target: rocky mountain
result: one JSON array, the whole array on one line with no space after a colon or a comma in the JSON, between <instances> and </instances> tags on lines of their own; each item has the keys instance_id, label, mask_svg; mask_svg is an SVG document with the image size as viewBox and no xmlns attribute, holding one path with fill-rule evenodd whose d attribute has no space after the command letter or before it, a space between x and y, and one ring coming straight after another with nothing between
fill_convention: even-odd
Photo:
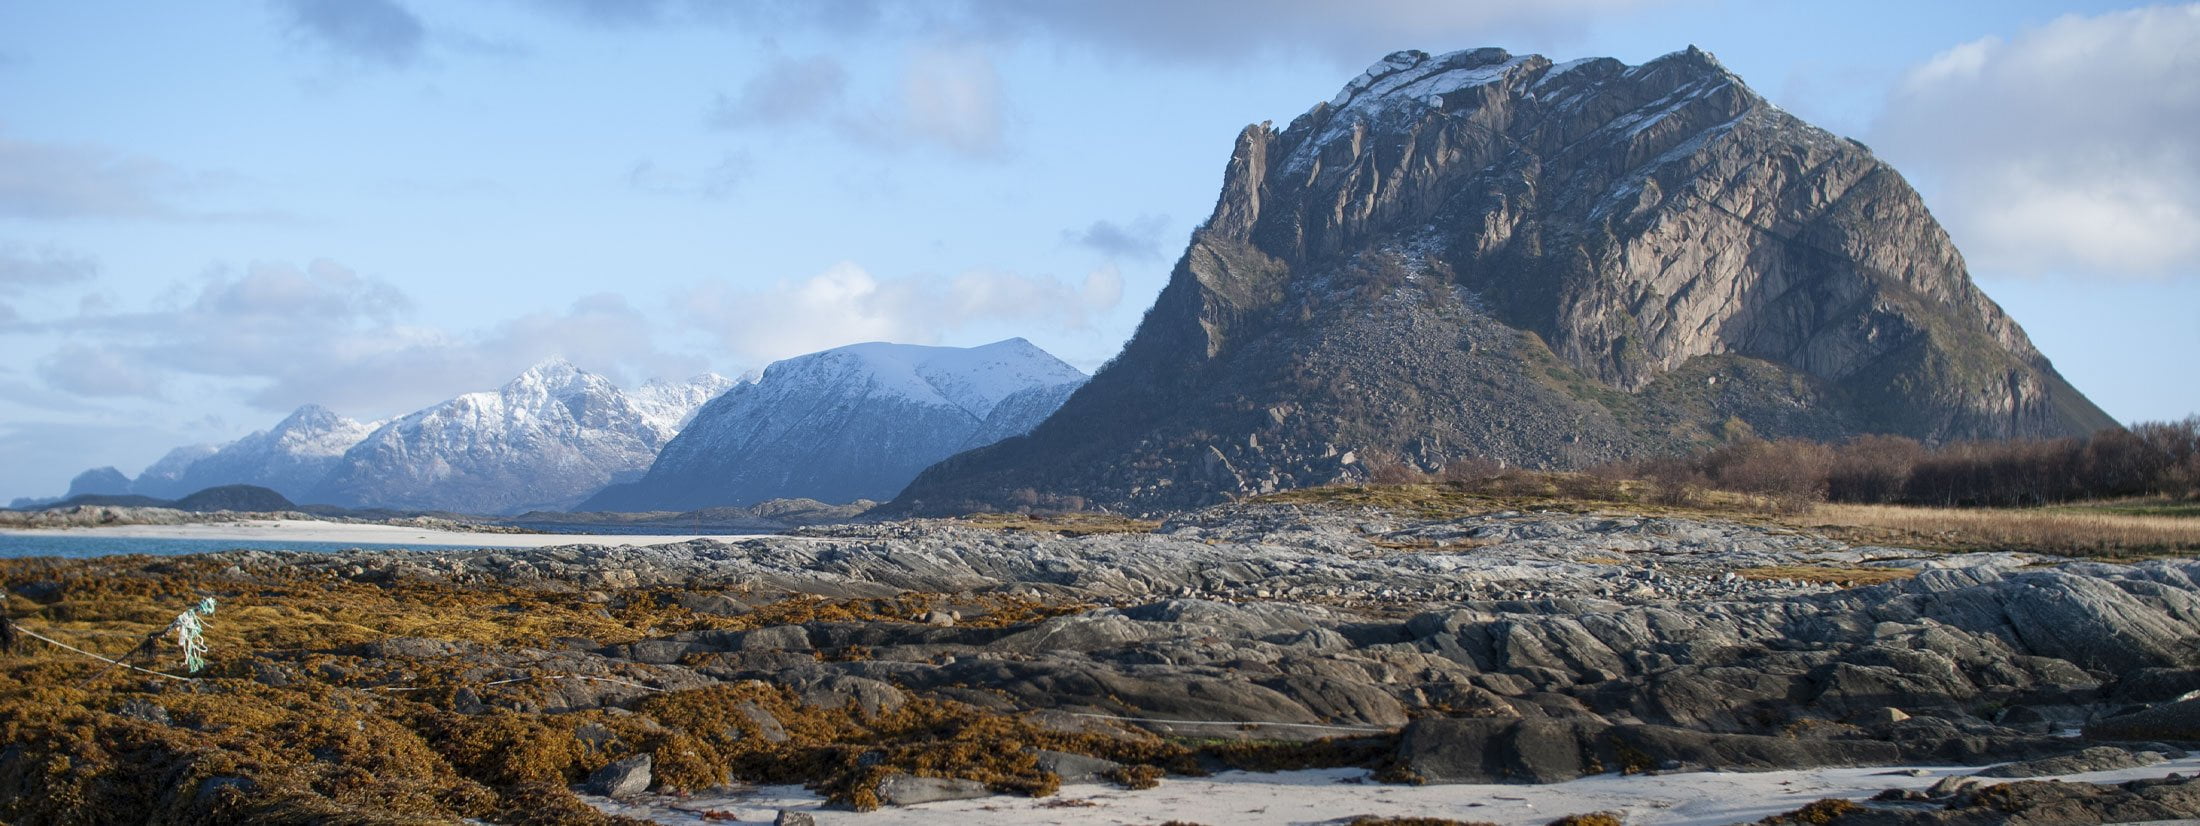
<instances>
[{"instance_id":1,"label":"rocky mountain","mask_svg":"<svg viewBox=\"0 0 2200 826\"><path fill-rule=\"evenodd\" d=\"M1237 138L1217 204L1124 352L1031 434L956 457L924 472L887 511L950 512L1028 502L1150 511L1186 507L1256 492L1363 476L1371 460L1435 469L1467 456L1558 468L1689 447L1745 433L1830 439L1874 431L1934 440L2072 435L2115 424L2058 374L2017 325L1972 284L1961 256L1904 179L1863 145L1811 126L1767 102L1705 52L1691 48L1634 67L1606 57L1561 63L1497 50L1392 54L1284 128L1250 125Z\"/></svg>"},{"instance_id":2,"label":"rocky mountain","mask_svg":"<svg viewBox=\"0 0 2200 826\"><path fill-rule=\"evenodd\" d=\"M528 370L496 391L466 394L386 423L344 453L308 499L343 506L495 513L564 508L608 484L640 475L688 416L682 399L701 399L729 382L710 374L679 387L665 387L632 397L601 376L585 372L562 360L550 360Z\"/></svg>"},{"instance_id":3,"label":"rocky mountain","mask_svg":"<svg viewBox=\"0 0 2200 826\"><path fill-rule=\"evenodd\" d=\"M668 444L640 481L608 488L577 507L584 511L684 511L716 506L745 506L776 498L807 498L834 503L891 497L924 467L955 453L1025 431L1049 414L1084 381L1085 375L1019 337L970 349L879 343L856 344L770 364L756 383L736 386L703 407L684 431Z\"/></svg>"},{"instance_id":4,"label":"rocky mountain","mask_svg":"<svg viewBox=\"0 0 2200 826\"><path fill-rule=\"evenodd\" d=\"M194 463L214 455L228 445L204 443L174 448L139 474L131 483L131 493L162 498L173 498L193 492L183 484L183 477Z\"/></svg>"},{"instance_id":5,"label":"rocky mountain","mask_svg":"<svg viewBox=\"0 0 2200 826\"><path fill-rule=\"evenodd\" d=\"M627 394L635 406L668 441L689 423L704 404L741 382L715 373L703 373L684 382L651 380Z\"/></svg>"},{"instance_id":6,"label":"rocky mountain","mask_svg":"<svg viewBox=\"0 0 2200 826\"><path fill-rule=\"evenodd\" d=\"M379 423L359 423L315 404L302 406L269 430L256 432L217 448L194 460L184 460L204 447L180 447L150 467L131 485L134 493L171 499L217 486L248 485L269 488L294 501L311 494L347 451L374 431Z\"/></svg>"},{"instance_id":7,"label":"rocky mountain","mask_svg":"<svg viewBox=\"0 0 2200 826\"><path fill-rule=\"evenodd\" d=\"M130 478L115 468L110 466L86 470L72 479L64 499L87 495L122 495L130 492Z\"/></svg>"}]
</instances>

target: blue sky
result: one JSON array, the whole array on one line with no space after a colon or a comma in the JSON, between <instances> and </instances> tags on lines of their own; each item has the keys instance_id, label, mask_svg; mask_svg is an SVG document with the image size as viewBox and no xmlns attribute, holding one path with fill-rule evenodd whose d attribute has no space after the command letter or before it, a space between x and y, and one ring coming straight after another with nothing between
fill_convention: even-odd
<instances>
[{"instance_id":1,"label":"blue sky","mask_svg":"<svg viewBox=\"0 0 2200 826\"><path fill-rule=\"evenodd\" d=\"M1869 144L1915 182L1970 260L1974 276L2075 383L2120 420L2177 418L2200 407L2200 141L2200 7L2063 2L1836 3L1621 0L1497 3L1424 0L1029 3L614 0L285 0L167 4L56 0L0 4L0 349L0 496L52 494L83 468L112 464L133 475L172 445L237 438L310 401L363 420L389 416L501 381L543 357L560 356L621 381L751 370L777 358L867 339L970 345L1020 334L1089 371L1113 354L1161 286L1191 227L1209 211L1233 135L1247 122L1290 120L1390 50L1497 46L1564 59L1603 54L1636 63L1693 43L1711 51L1779 106Z\"/></svg>"}]
</instances>

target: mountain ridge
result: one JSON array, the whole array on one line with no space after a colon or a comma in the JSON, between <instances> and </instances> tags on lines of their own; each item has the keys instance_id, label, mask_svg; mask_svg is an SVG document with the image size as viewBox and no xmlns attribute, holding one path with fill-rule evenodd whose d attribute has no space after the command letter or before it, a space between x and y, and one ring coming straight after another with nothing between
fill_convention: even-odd
<instances>
[{"instance_id":1,"label":"mountain ridge","mask_svg":"<svg viewBox=\"0 0 2200 826\"><path fill-rule=\"evenodd\" d=\"M584 371L559 357L532 366L495 390L467 393L387 422L347 450L308 498L338 506L436 510L490 514L570 507L599 488L645 470L686 416L668 405L676 398L703 398L732 382L710 373L692 381L693 391L656 391L657 398L641 400L627 394L604 377Z\"/></svg>"},{"instance_id":2,"label":"mountain ridge","mask_svg":"<svg viewBox=\"0 0 2200 826\"><path fill-rule=\"evenodd\" d=\"M2115 423L2067 384L2008 317L1971 283L1959 253L1900 175L1860 145L1803 122L1767 102L1707 53L1693 47L1633 67L1605 57L1562 64L1494 49L1393 53L1279 131L1270 122L1246 127L1235 141L1217 201L1123 353L1030 435L952 458L922 473L885 512L946 513L1040 502L1144 511L1186 508L1274 489L1366 477L1365 457L1432 469L1471 456L1536 467L1572 467L1699 446L1738 433L1830 439L1881 431L1934 440L2076 435Z\"/></svg>"},{"instance_id":3,"label":"mountain ridge","mask_svg":"<svg viewBox=\"0 0 2200 826\"><path fill-rule=\"evenodd\" d=\"M806 498L835 503L890 497L927 465L954 453L1027 430L1086 379L1083 374L1020 337L969 348L866 342L786 359L768 366L756 382L733 388L700 409L689 426L667 444L639 481L605 488L576 507L585 511L682 511L721 506L748 506L767 499Z\"/></svg>"}]
</instances>

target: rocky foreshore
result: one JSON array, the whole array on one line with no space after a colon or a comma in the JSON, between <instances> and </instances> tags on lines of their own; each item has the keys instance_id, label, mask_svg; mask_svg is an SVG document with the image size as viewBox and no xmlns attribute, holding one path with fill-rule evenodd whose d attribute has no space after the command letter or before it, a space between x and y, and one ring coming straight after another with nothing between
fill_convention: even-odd
<instances>
[{"instance_id":1,"label":"rocky foreshore","mask_svg":"<svg viewBox=\"0 0 2200 826\"><path fill-rule=\"evenodd\" d=\"M1043 793L1065 779L1245 767L1366 766L1385 782L1548 783L1603 773L2023 762L2000 777L2059 775L2178 758L2199 736L2200 620L2200 561L2112 564L2020 553L1949 554L1845 544L1807 533L1719 519L1501 510L1452 519L1306 505L1236 504L1186 514L1151 531L1062 535L923 521L803 529L792 535L647 547L580 546L448 553L222 554L120 571L85 563L18 562L2 568L19 624L89 618L81 589L111 594L124 582L188 576L193 592L220 590L245 613L279 593L440 604L453 615L432 622L388 613L316 617L278 633L247 612L233 642L210 630L222 690L339 690L433 706L411 714L488 720L519 714L581 742L558 776L578 786L624 757L655 756L593 786L623 794L737 781L819 781L835 771L834 799L867 806L1001 792ZM1005 720L1057 747L976 768L896 752L875 720L939 710ZM605 714L718 743L718 777L690 766L665 775L670 740L617 734ZM739 756L768 742L782 761L801 749L839 749L849 762L804 779L759 770ZM719 698L742 722L691 732L668 708L688 696ZM1955 802L1971 788L1867 804L1853 818ZM821 711L870 727L862 748L804 721ZM0 778L21 778L21 745L0 760ZM175 689L151 685L140 701L159 707ZM2147 793L2183 806L2200 795Z\"/></svg>"}]
</instances>

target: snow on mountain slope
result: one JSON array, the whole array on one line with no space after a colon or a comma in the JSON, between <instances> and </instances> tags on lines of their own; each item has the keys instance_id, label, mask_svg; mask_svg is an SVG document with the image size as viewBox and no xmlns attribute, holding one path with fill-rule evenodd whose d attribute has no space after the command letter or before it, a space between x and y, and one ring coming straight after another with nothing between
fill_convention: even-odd
<instances>
[{"instance_id":1,"label":"snow on mountain slope","mask_svg":"<svg viewBox=\"0 0 2200 826\"><path fill-rule=\"evenodd\" d=\"M651 380L627 394L651 424L659 430L664 440L668 441L689 423L704 404L742 381L707 371L684 382Z\"/></svg>"},{"instance_id":2,"label":"snow on mountain slope","mask_svg":"<svg viewBox=\"0 0 2200 826\"><path fill-rule=\"evenodd\" d=\"M191 465L213 455L231 443L203 443L174 448L139 474L132 482L131 493L165 499L179 498L195 491L183 488L183 477Z\"/></svg>"},{"instance_id":3,"label":"snow on mountain slope","mask_svg":"<svg viewBox=\"0 0 2200 826\"><path fill-rule=\"evenodd\" d=\"M755 383L735 386L699 411L690 425L669 443L641 481L608 489L579 506L584 510L682 510L721 505L745 505L773 498L804 497L833 502L889 497L926 465L971 446L983 434L1011 435L1030 429L1086 378L1083 374L1019 337L970 349L866 342L773 363Z\"/></svg>"},{"instance_id":4,"label":"snow on mountain slope","mask_svg":"<svg viewBox=\"0 0 2200 826\"><path fill-rule=\"evenodd\" d=\"M709 374L690 384L662 386L639 399L624 392L603 377L583 371L562 360L550 360L531 368L496 391L470 393L389 422L346 452L312 498L342 505L489 513L564 508L609 483L633 477L645 470L687 414L687 401L703 399L727 380Z\"/></svg>"},{"instance_id":5,"label":"snow on mountain slope","mask_svg":"<svg viewBox=\"0 0 2200 826\"><path fill-rule=\"evenodd\" d=\"M376 423L359 423L318 405L309 404L299 408L270 430L257 432L227 444L187 465L170 482L154 479L154 471L192 448L180 448L151 468L136 482L140 493L178 497L211 487L238 484L256 485L273 489L296 502L311 492L344 453L374 430ZM152 494L145 488L162 487L167 494Z\"/></svg>"}]
</instances>

